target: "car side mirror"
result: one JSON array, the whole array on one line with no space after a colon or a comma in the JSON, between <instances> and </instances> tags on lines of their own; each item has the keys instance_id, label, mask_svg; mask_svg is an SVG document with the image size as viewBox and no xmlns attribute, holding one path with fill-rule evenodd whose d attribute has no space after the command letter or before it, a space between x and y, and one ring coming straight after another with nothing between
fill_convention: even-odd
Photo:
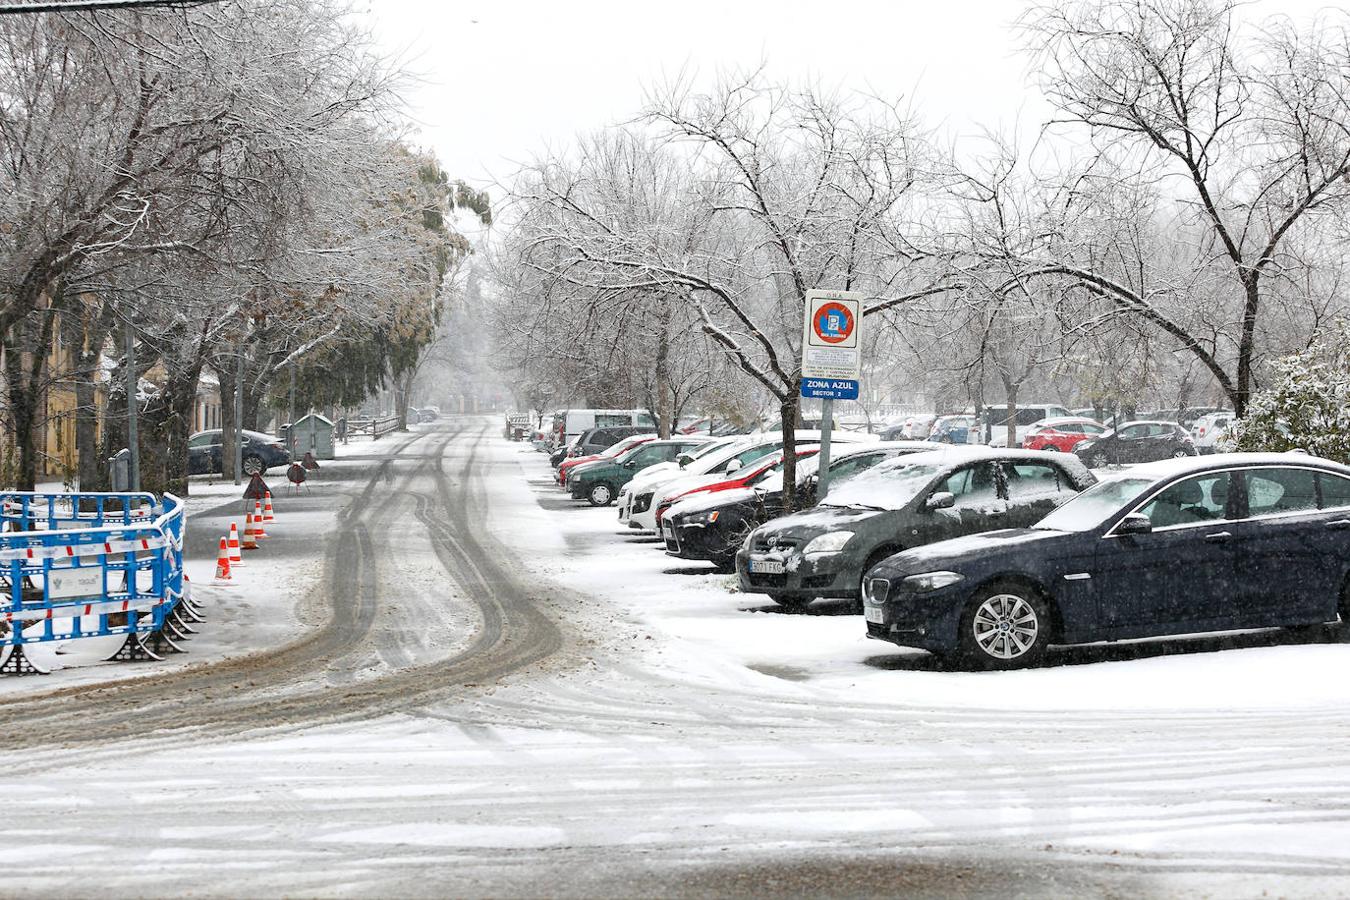
<instances>
[{"instance_id":1,"label":"car side mirror","mask_svg":"<svg viewBox=\"0 0 1350 900\"><path fill-rule=\"evenodd\" d=\"M636 461L632 460L624 462L623 467L626 469L634 469L636 466Z\"/></svg>"},{"instance_id":2,"label":"car side mirror","mask_svg":"<svg viewBox=\"0 0 1350 900\"><path fill-rule=\"evenodd\" d=\"M936 492L929 497L925 504L925 508L931 510L946 509L954 507L955 503L955 497L953 493L942 491L944 492Z\"/></svg>"},{"instance_id":3,"label":"car side mirror","mask_svg":"<svg viewBox=\"0 0 1350 900\"><path fill-rule=\"evenodd\" d=\"M1131 513L1119 522L1115 530L1117 534L1126 535L1147 534L1152 532L1153 528L1151 521L1147 515L1140 513Z\"/></svg>"},{"instance_id":4,"label":"car side mirror","mask_svg":"<svg viewBox=\"0 0 1350 900\"><path fill-rule=\"evenodd\" d=\"M688 452L682 452L677 456L676 461L681 468L685 467L685 466L694 459Z\"/></svg>"},{"instance_id":5,"label":"car side mirror","mask_svg":"<svg viewBox=\"0 0 1350 900\"><path fill-rule=\"evenodd\" d=\"M724 472L728 475L740 469L742 466L740 459L736 458L728 462L724 470Z\"/></svg>"}]
</instances>

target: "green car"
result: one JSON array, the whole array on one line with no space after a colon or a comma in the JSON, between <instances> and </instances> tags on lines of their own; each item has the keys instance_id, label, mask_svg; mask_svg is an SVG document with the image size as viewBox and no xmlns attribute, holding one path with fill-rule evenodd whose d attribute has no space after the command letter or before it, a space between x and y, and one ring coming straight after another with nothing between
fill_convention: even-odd
<instances>
[{"instance_id":1,"label":"green car","mask_svg":"<svg viewBox=\"0 0 1350 900\"><path fill-rule=\"evenodd\" d=\"M1031 525L1097 480L1080 462L1064 453L956 447L936 452L915 454L881 464L833 489L818 507L767 522L751 533L737 555L737 571L742 592L765 594L783 606L802 606L817 598L858 598L865 573L886 558L907 549L965 535Z\"/></svg>"},{"instance_id":2,"label":"green car","mask_svg":"<svg viewBox=\"0 0 1350 900\"><path fill-rule=\"evenodd\" d=\"M609 506L622 488L638 472L649 466L673 461L683 452L707 442L706 436L652 441L638 445L617 457L581 465L568 474L567 486L573 499L587 499L592 506Z\"/></svg>"}]
</instances>

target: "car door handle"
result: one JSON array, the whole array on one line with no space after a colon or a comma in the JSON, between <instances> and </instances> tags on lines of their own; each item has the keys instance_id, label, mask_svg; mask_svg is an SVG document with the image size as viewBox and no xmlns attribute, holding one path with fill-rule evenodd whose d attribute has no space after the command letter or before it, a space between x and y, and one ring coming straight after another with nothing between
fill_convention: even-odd
<instances>
[{"instance_id":1,"label":"car door handle","mask_svg":"<svg viewBox=\"0 0 1350 900\"><path fill-rule=\"evenodd\" d=\"M1350 529L1350 520L1344 519L1339 520L1334 520L1326 523L1326 527L1331 530L1343 530Z\"/></svg>"},{"instance_id":2,"label":"car door handle","mask_svg":"<svg viewBox=\"0 0 1350 900\"><path fill-rule=\"evenodd\" d=\"M1232 537L1231 533L1224 531L1205 535L1205 541L1213 543L1220 543L1226 541Z\"/></svg>"}]
</instances>

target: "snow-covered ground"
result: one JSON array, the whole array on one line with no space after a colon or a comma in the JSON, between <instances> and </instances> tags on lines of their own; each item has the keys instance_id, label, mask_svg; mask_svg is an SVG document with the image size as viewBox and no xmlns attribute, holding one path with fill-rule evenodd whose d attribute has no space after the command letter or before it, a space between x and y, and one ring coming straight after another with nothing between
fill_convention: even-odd
<instances>
[{"instance_id":1,"label":"snow-covered ground","mask_svg":"<svg viewBox=\"0 0 1350 900\"><path fill-rule=\"evenodd\" d=\"M324 516L290 516L292 539L322 546L319 575L289 574L257 594L291 606L303 645L178 674L181 695L113 690L67 693L4 718L11 748L0 756L8 815L0 833L12 855L6 894L137 896L760 895L914 893L981 895L1344 895L1350 888L1350 693L1343 685L1350 647L1328 636L1241 635L1222 653L1214 640L1156 644L1065 651L1056 666L1004 675L936 671L926 656L862 638L861 620L839 604L797 615L766 611L771 604L619 530L613 511L575 504L549 482L546 458L501 439L493 421L410 437L395 460L337 489ZM344 589L320 618L316 592L337 576ZM233 628L236 614L225 608L207 627Z\"/></svg>"}]
</instances>

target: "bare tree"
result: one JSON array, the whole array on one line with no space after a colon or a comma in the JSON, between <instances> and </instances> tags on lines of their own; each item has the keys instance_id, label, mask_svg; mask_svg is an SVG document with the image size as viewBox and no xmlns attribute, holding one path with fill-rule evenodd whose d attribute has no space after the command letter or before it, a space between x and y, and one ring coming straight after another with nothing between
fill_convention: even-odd
<instances>
[{"instance_id":1,"label":"bare tree","mask_svg":"<svg viewBox=\"0 0 1350 900\"><path fill-rule=\"evenodd\" d=\"M1064 116L1062 122L1084 128L1105 161L1096 176L1159 185L1163 198L1172 202L1169 228L1189 239L1184 266L1143 286L1125 279L1119 269L1073 258L1064 248L1022 258L1020 278L1070 278L1106 302L1162 328L1202 362L1240 413L1250 398L1270 283L1284 277L1296 262L1286 248L1300 229L1313 229L1344 208L1350 189L1350 52L1343 23L1323 18L1305 33L1282 21L1260 31L1239 29L1236 0L1073 0L1036 9L1024 22L1044 90ZM1228 285L1208 293L1233 312L1214 345L1169 314L1165 306L1202 279Z\"/></svg>"}]
</instances>

